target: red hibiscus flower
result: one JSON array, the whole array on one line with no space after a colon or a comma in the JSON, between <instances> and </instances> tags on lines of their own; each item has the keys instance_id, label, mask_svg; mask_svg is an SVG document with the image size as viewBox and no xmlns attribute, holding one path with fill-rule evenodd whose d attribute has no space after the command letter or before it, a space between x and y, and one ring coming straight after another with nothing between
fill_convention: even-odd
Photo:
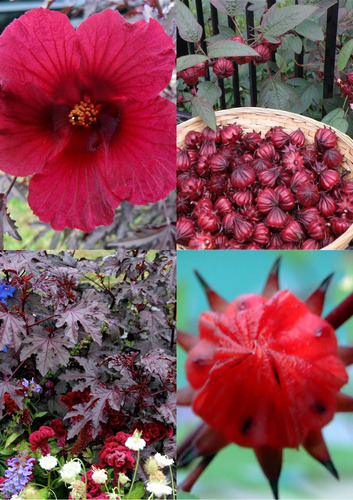
<instances>
[{"instance_id":1,"label":"red hibiscus flower","mask_svg":"<svg viewBox=\"0 0 353 500\"><path fill-rule=\"evenodd\" d=\"M9 25L0 37L0 153L2 170L16 176L33 175L29 185L28 202L33 211L42 221L50 223L54 229L61 230L67 227L91 231L98 225L107 225L113 222L114 210L123 199L135 204L143 204L164 198L175 187L175 104L157 95L170 81L175 57L172 41L157 21L129 23L118 13L109 9L86 20L75 31L66 15L43 9L33 9Z\"/></svg>"}]
</instances>

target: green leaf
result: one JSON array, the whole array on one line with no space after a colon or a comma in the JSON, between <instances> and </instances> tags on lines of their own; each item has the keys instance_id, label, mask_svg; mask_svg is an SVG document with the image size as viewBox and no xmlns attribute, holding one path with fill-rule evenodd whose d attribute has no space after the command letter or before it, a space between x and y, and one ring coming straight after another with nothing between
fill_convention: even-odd
<instances>
[{"instance_id":1,"label":"green leaf","mask_svg":"<svg viewBox=\"0 0 353 500\"><path fill-rule=\"evenodd\" d=\"M227 38L231 38L235 36L236 36L236 34L234 30L233 30L229 27L225 25L219 25L218 28L219 30L219 34Z\"/></svg>"},{"instance_id":2,"label":"green leaf","mask_svg":"<svg viewBox=\"0 0 353 500\"><path fill-rule=\"evenodd\" d=\"M292 51L296 53L296 54L300 54L302 50L302 42L300 38L300 37L292 35L287 37L288 44Z\"/></svg>"},{"instance_id":3,"label":"green leaf","mask_svg":"<svg viewBox=\"0 0 353 500\"><path fill-rule=\"evenodd\" d=\"M226 41L220 40L211 44L208 49L208 53L209 57L213 57L217 58L239 56L257 56L258 54L255 50L245 44L229 40Z\"/></svg>"},{"instance_id":4,"label":"green leaf","mask_svg":"<svg viewBox=\"0 0 353 500\"><path fill-rule=\"evenodd\" d=\"M281 81L278 77L272 78L274 79L267 78L263 83L260 89L259 96L259 107L265 107L279 109L290 111L293 104L300 104L300 100L295 92L292 87L285 82Z\"/></svg>"},{"instance_id":5,"label":"green leaf","mask_svg":"<svg viewBox=\"0 0 353 500\"><path fill-rule=\"evenodd\" d=\"M322 120L322 122L328 125L330 125L336 128L342 132L345 133L347 132L349 125L348 121L344 118L345 113L343 109L341 108L336 108L329 112Z\"/></svg>"},{"instance_id":6,"label":"green leaf","mask_svg":"<svg viewBox=\"0 0 353 500\"><path fill-rule=\"evenodd\" d=\"M317 7L305 5L293 5L279 8L275 3L267 12L264 16L259 29L262 31L264 38L272 42L277 42L277 37L293 29L317 10Z\"/></svg>"},{"instance_id":7,"label":"green leaf","mask_svg":"<svg viewBox=\"0 0 353 500\"><path fill-rule=\"evenodd\" d=\"M133 487L131 491L131 492L124 496L125 499L132 500L137 500L143 497L145 493L145 489L143 483L141 482L136 482Z\"/></svg>"},{"instance_id":8,"label":"green leaf","mask_svg":"<svg viewBox=\"0 0 353 500\"><path fill-rule=\"evenodd\" d=\"M187 41L195 43L199 41L202 35L202 28L197 21L187 6L180 0L176 0L176 19L177 25L181 38Z\"/></svg>"},{"instance_id":9,"label":"green leaf","mask_svg":"<svg viewBox=\"0 0 353 500\"><path fill-rule=\"evenodd\" d=\"M247 3L247 0L210 0L216 9L230 16L234 16L244 11Z\"/></svg>"},{"instance_id":10,"label":"green leaf","mask_svg":"<svg viewBox=\"0 0 353 500\"><path fill-rule=\"evenodd\" d=\"M308 20L305 20L296 27L296 32L300 35L310 40L315 41L320 41L324 40L324 34L322 29L320 25L316 22L306 19Z\"/></svg>"},{"instance_id":11,"label":"green leaf","mask_svg":"<svg viewBox=\"0 0 353 500\"><path fill-rule=\"evenodd\" d=\"M217 100L222 94L222 92L220 88L216 85L208 81L205 81L198 84L197 96L202 97L208 100L212 107L216 102Z\"/></svg>"},{"instance_id":12,"label":"green leaf","mask_svg":"<svg viewBox=\"0 0 353 500\"><path fill-rule=\"evenodd\" d=\"M188 56L184 56L177 58L177 72L182 71L195 65L203 62L209 59L207 58L209 57L202 55L186 55Z\"/></svg>"},{"instance_id":13,"label":"green leaf","mask_svg":"<svg viewBox=\"0 0 353 500\"><path fill-rule=\"evenodd\" d=\"M192 108L192 114L195 118L195 116L199 116L208 126L214 130L216 130L216 120L215 113L211 104L203 97L193 96L191 100Z\"/></svg>"},{"instance_id":14,"label":"green leaf","mask_svg":"<svg viewBox=\"0 0 353 500\"><path fill-rule=\"evenodd\" d=\"M353 39L351 39L343 45L338 55L337 60L337 67L338 71L343 71L345 67L348 62L353 51Z\"/></svg>"},{"instance_id":15,"label":"green leaf","mask_svg":"<svg viewBox=\"0 0 353 500\"><path fill-rule=\"evenodd\" d=\"M5 445L5 449L18 438L21 434L14 432L7 438Z\"/></svg>"},{"instance_id":16,"label":"green leaf","mask_svg":"<svg viewBox=\"0 0 353 500\"><path fill-rule=\"evenodd\" d=\"M33 415L33 419L38 418L40 418L46 415L47 415L48 412L44 411L40 412L38 412Z\"/></svg>"}]
</instances>

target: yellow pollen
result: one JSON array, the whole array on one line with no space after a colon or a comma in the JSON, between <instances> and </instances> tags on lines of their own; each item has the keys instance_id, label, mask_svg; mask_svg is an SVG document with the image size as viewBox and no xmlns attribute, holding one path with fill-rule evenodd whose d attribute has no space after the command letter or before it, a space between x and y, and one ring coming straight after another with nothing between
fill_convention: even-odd
<instances>
[{"instance_id":1,"label":"yellow pollen","mask_svg":"<svg viewBox=\"0 0 353 500\"><path fill-rule=\"evenodd\" d=\"M99 113L101 106L99 105L95 106L91 101L90 98L85 96L83 100L78 104L76 104L72 110L68 115L70 123L74 126L79 126L88 127L93 124L97 122L97 116Z\"/></svg>"}]
</instances>

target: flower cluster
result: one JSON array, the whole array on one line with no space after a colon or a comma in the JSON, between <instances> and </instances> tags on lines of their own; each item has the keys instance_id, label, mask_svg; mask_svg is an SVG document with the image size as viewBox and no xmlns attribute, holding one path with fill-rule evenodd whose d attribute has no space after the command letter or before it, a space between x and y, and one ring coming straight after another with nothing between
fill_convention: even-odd
<instances>
[{"instance_id":1,"label":"flower cluster","mask_svg":"<svg viewBox=\"0 0 353 500\"><path fill-rule=\"evenodd\" d=\"M13 495L20 493L28 483L33 477L33 470L36 460L28 456L16 456L18 457L13 457L6 460L8 468L5 472L5 479L0 486L0 491L6 498L10 498L12 494Z\"/></svg>"},{"instance_id":2,"label":"flower cluster","mask_svg":"<svg viewBox=\"0 0 353 500\"><path fill-rule=\"evenodd\" d=\"M61 230L67 227L90 231L99 225L108 225L113 222L114 210L123 200L140 205L162 199L175 187L175 104L158 95L170 81L174 66L175 54L172 40L157 21L129 23L116 11L108 9L85 20L76 31L67 16L59 12L41 8L31 10L7 26L0 39L0 120L2 125L0 139L1 168L4 172L18 176L34 175L30 180L28 200L31 209L42 221L50 223L54 229Z\"/></svg>"},{"instance_id":3,"label":"flower cluster","mask_svg":"<svg viewBox=\"0 0 353 500\"><path fill-rule=\"evenodd\" d=\"M170 467L173 463L173 459L170 459L166 456L156 453L154 456L149 458L146 462L145 466L145 470L149 477L146 486L147 491L159 497L172 494L173 488L168 485L167 479L165 475L161 470L165 467Z\"/></svg>"},{"instance_id":4,"label":"flower cluster","mask_svg":"<svg viewBox=\"0 0 353 500\"><path fill-rule=\"evenodd\" d=\"M131 436L123 432L118 432L117 434L106 439L104 444L99 453L100 462L102 466L111 466L114 470L114 474L117 479L119 472L125 473L128 469L133 469L135 464L135 460L129 448L125 444Z\"/></svg>"},{"instance_id":5,"label":"flower cluster","mask_svg":"<svg viewBox=\"0 0 353 500\"><path fill-rule=\"evenodd\" d=\"M318 249L328 245L349 228L353 220L353 181L344 182L343 177L350 171L342 169L343 156L336 147L337 139L332 129L324 128L316 130L314 145L307 145L304 133L299 129L289 134L280 127L275 127L268 131L263 139L257 131L244 134L240 126L234 124L221 127L214 131L207 127L202 132L190 131L185 138L185 148L177 152L178 179L177 221L178 242L194 249L279 249Z\"/></svg>"},{"instance_id":6,"label":"flower cluster","mask_svg":"<svg viewBox=\"0 0 353 500\"><path fill-rule=\"evenodd\" d=\"M348 99L350 109L353 110L353 72L347 72L344 82L341 78L337 79L336 84L338 87L342 96L347 99Z\"/></svg>"},{"instance_id":7,"label":"flower cluster","mask_svg":"<svg viewBox=\"0 0 353 500\"><path fill-rule=\"evenodd\" d=\"M50 453L50 448L48 440L55 436L55 431L51 427L47 426L41 426L38 430L33 432L29 437L29 441L31 444L31 449L34 453L38 448L44 456Z\"/></svg>"}]
</instances>

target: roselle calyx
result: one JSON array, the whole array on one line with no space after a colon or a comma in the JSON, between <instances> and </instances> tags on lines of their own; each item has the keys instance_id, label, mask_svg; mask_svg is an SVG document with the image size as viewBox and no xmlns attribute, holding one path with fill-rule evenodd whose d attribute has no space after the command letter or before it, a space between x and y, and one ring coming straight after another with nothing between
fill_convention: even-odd
<instances>
[{"instance_id":1,"label":"roselle calyx","mask_svg":"<svg viewBox=\"0 0 353 500\"><path fill-rule=\"evenodd\" d=\"M266 221L267 225L273 228L283 228L286 224L288 221L288 215L282 210L278 207L275 207L271 209L266 218Z\"/></svg>"},{"instance_id":2,"label":"roselle calyx","mask_svg":"<svg viewBox=\"0 0 353 500\"><path fill-rule=\"evenodd\" d=\"M221 79L224 79L231 76L232 75L234 70L233 65L233 63L229 60L225 58L219 58L217 60L213 66L213 70L217 77Z\"/></svg>"},{"instance_id":3,"label":"roselle calyx","mask_svg":"<svg viewBox=\"0 0 353 500\"><path fill-rule=\"evenodd\" d=\"M235 214L235 216L233 220L233 233L235 238L238 242L242 243L250 239L251 236L253 231L253 225L242 216L239 214Z\"/></svg>"},{"instance_id":4,"label":"roselle calyx","mask_svg":"<svg viewBox=\"0 0 353 500\"><path fill-rule=\"evenodd\" d=\"M310 222L306 229L308 234L312 239L317 240L322 240L325 236L327 233L327 225L325 221L322 217L318 217L317 219Z\"/></svg>"},{"instance_id":5,"label":"roselle calyx","mask_svg":"<svg viewBox=\"0 0 353 500\"><path fill-rule=\"evenodd\" d=\"M220 173L224 173L226 172L229 165L228 159L223 155L221 154L215 154L209 161L209 167L211 171L212 172L216 174Z\"/></svg>"},{"instance_id":6,"label":"roselle calyx","mask_svg":"<svg viewBox=\"0 0 353 500\"><path fill-rule=\"evenodd\" d=\"M209 211L203 210L205 211L200 211L197 221L198 225L203 231L208 232L212 234L218 231L220 227L221 223L221 221L218 215L216 215L213 211Z\"/></svg>"},{"instance_id":7,"label":"roselle calyx","mask_svg":"<svg viewBox=\"0 0 353 500\"><path fill-rule=\"evenodd\" d=\"M299 129L296 129L298 130L292 132L290 135L290 141L293 145L298 147L299 148L303 147L305 143L305 136L303 132Z\"/></svg>"},{"instance_id":8,"label":"roselle calyx","mask_svg":"<svg viewBox=\"0 0 353 500\"><path fill-rule=\"evenodd\" d=\"M332 217L330 220L330 224L333 232L337 237L341 235L346 231L349 229L352 224L352 220L342 217Z\"/></svg>"},{"instance_id":9,"label":"roselle calyx","mask_svg":"<svg viewBox=\"0 0 353 500\"><path fill-rule=\"evenodd\" d=\"M321 248L319 241L312 239L306 239L302 244L301 249L306 250L317 250Z\"/></svg>"},{"instance_id":10,"label":"roselle calyx","mask_svg":"<svg viewBox=\"0 0 353 500\"><path fill-rule=\"evenodd\" d=\"M237 189L244 189L250 186L254 183L256 176L254 168L247 164L241 166L237 166L233 171L230 177L230 181L233 187Z\"/></svg>"},{"instance_id":11,"label":"roselle calyx","mask_svg":"<svg viewBox=\"0 0 353 500\"><path fill-rule=\"evenodd\" d=\"M193 148L197 146L201 143L202 139L202 135L200 132L196 131L189 131L186 135L184 140L185 144L185 146L189 148Z\"/></svg>"},{"instance_id":12,"label":"roselle calyx","mask_svg":"<svg viewBox=\"0 0 353 500\"><path fill-rule=\"evenodd\" d=\"M340 181L340 177L339 173L335 170L331 169L327 169L320 175L319 182L319 186L325 190L330 190L334 188Z\"/></svg>"},{"instance_id":13,"label":"roselle calyx","mask_svg":"<svg viewBox=\"0 0 353 500\"><path fill-rule=\"evenodd\" d=\"M312 183L308 183L302 185L297 189L296 196L301 206L306 207L314 206L318 201L320 196L319 191L316 185Z\"/></svg>"},{"instance_id":14,"label":"roselle calyx","mask_svg":"<svg viewBox=\"0 0 353 500\"><path fill-rule=\"evenodd\" d=\"M214 238L211 234L207 233L196 233L194 237L189 241L189 247L190 249L199 250L210 250L214 248L215 248L215 242Z\"/></svg>"},{"instance_id":15,"label":"roselle calyx","mask_svg":"<svg viewBox=\"0 0 353 500\"><path fill-rule=\"evenodd\" d=\"M328 217L333 216L337 208L336 202L335 201L330 195L323 193L322 193L319 200L317 205L320 212L322 216L327 218Z\"/></svg>"},{"instance_id":16,"label":"roselle calyx","mask_svg":"<svg viewBox=\"0 0 353 500\"><path fill-rule=\"evenodd\" d=\"M326 128L321 128L323 129L318 129L315 134L314 140L316 146L319 151L323 151L331 148L335 148L337 140L334 132L330 129Z\"/></svg>"},{"instance_id":17,"label":"roselle calyx","mask_svg":"<svg viewBox=\"0 0 353 500\"><path fill-rule=\"evenodd\" d=\"M287 154L286 154L282 162L283 166L291 171L301 170L303 168L304 164L304 160L300 153L298 152L292 152Z\"/></svg>"},{"instance_id":18,"label":"roselle calyx","mask_svg":"<svg viewBox=\"0 0 353 500\"><path fill-rule=\"evenodd\" d=\"M234 124L235 125L229 125L224 127L221 131L221 137L222 143L226 145L230 144L234 144L241 136L242 135L242 131L241 127L238 126Z\"/></svg>"},{"instance_id":19,"label":"roselle calyx","mask_svg":"<svg viewBox=\"0 0 353 500\"><path fill-rule=\"evenodd\" d=\"M297 243L301 241L304 237L304 231L301 225L298 221L292 220L284 227L284 228L281 233L281 237L284 242L293 243Z\"/></svg>"},{"instance_id":20,"label":"roselle calyx","mask_svg":"<svg viewBox=\"0 0 353 500\"><path fill-rule=\"evenodd\" d=\"M282 127L274 127L270 132L269 134L266 134L276 148L281 149L290 142L290 135L285 132Z\"/></svg>"},{"instance_id":21,"label":"roselle calyx","mask_svg":"<svg viewBox=\"0 0 353 500\"><path fill-rule=\"evenodd\" d=\"M221 197L218 197L214 204L214 207L215 211L219 213L222 217L233 210L233 206L232 204L228 198L224 196L219 196Z\"/></svg>"},{"instance_id":22,"label":"roselle calyx","mask_svg":"<svg viewBox=\"0 0 353 500\"><path fill-rule=\"evenodd\" d=\"M322 160L328 167L333 168L338 167L341 163L343 159L342 155L338 150L334 148L330 148L330 149L325 150L322 156Z\"/></svg>"},{"instance_id":23,"label":"roselle calyx","mask_svg":"<svg viewBox=\"0 0 353 500\"><path fill-rule=\"evenodd\" d=\"M252 236L252 238L256 244L265 245L269 242L270 238L270 231L268 227L265 223L261 222L257 224L256 223Z\"/></svg>"},{"instance_id":24,"label":"roselle calyx","mask_svg":"<svg viewBox=\"0 0 353 500\"><path fill-rule=\"evenodd\" d=\"M177 226L177 240L180 244L187 245L191 238L195 236L195 227L191 219L186 217L179 217L177 221L176 228Z\"/></svg>"},{"instance_id":25,"label":"roselle calyx","mask_svg":"<svg viewBox=\"0 0 353 500\"><path fill-rule=\"evenodd\" d=\"M252 205L253 201L253 193L248 189L244 190L240 190L233 193L231 198L234 203L239 206L248 205Z\"/></svg>"},{"instance_id":26,"label":"roselle calyx","mask_svg":"<svg viewBox=\"0 0 353 500\"><path fill-rule=\"evenodd\" d=\"M185 171L189 169L191 165L191 163L187 150L178 150L177 153L176 160L177 170L180 171Z\"/></svg>"}]
</instances>

